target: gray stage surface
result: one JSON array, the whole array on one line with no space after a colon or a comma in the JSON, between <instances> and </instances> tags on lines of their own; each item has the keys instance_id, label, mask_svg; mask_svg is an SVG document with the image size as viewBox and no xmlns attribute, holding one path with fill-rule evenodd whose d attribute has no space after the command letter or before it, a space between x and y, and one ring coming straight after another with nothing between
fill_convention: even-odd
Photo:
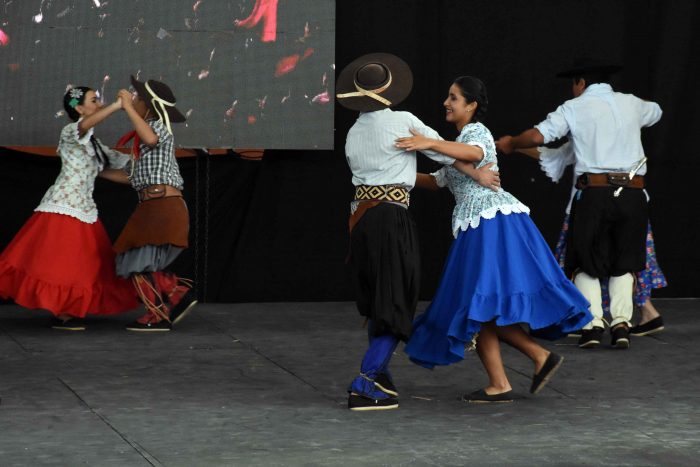
<instances>
[{"instance_id":1,"label":"gray stage surface","mask_svg":"<svg viewBox=\"0 0 700 467\"><path fill-rule=\"evenodd\" d=\"M346 386L357 371L367 338L352 303L207 304L199 306L174 332L155 335L125 332L122 326L138 314L90 320L87 332L74 333L51 330L47 314L0 305L0 465L168 466L271 465L592 465L699 465L700 442L700 300L656 300L668 326L658 337L635 338L629 351L608 349L579 350L571 337L550 345L567 358L553 382L538 396L527 395L532 369L526 358L509 348L504 356L514 389L524 396L512 404L470 405L459 401L460 394L482 387L487 380L474 353L459 364L429 372L410 363L399 347L391 365L402 397L400 410L359 414L346 410Z\"/></svg>"}]
</instances>

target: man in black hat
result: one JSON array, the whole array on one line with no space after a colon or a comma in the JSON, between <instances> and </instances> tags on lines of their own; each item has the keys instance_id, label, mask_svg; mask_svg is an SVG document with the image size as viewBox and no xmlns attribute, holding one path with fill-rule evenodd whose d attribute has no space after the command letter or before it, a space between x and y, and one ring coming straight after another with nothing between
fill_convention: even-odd
<instances>
[{"instance_id":1,"label":"man in black hat","mask_svg":"<svg viewBox=\"0 0 700 467\"><path fill-rule=\"evenodd\" d=\"M390 358L399 341L409 339L418 298L420 279L420 256L414 222L408 210L409 192L416 182L416 154L395 147L395 139L411 135L411 129L431 138L441 137L409 112L395 112L390 109L407 97L412 87L412 75L407 63L392 54L377 53L363 56L350 63L339 75L336 86L338 102L345 107L362 113L348 133L345 148L355 187L355 198L351 205L349 261L357 280L357 304L360 314L368 319L369 347L362 362L360 373L349 386L349 408L356 411L398 409L398 393L388 370ZM498 174L486 168L476 172L473 166L456 162L456 166L480 181L485 186L494 186ZM437 153L425 151L430 158L442 164L452 165L456 160Z\"/></svg>"},{"instance_id":2,"label":"man in black hat","mask_svg":"<svg viewBox=\"0 0 700 467\"><path fill-rule=\"evenodd\" d=\"M661 118L662 112L658 104L640 99L633 95L614 92L609 82L610 75L622 67L598 61L581 60L571 69L560 73L556 76L571 79L574 98L561 105L542 122L517 136L504 136L497 141L498 151L508 154L517 149L533 147L567 136L571 142L576 160L575 173L581 173L576 182L578 190L572 205L565 263L567 273L573 276L576 286L591 304L591 311L595 318L583 331L578 345L583 348L592 348L600 344L604 330L600 278L609 277L612 347L625 349L629 347L629 331L633 308L634 273L645 268L648 207L646 194L644 190L645 158L641 140L641 128L653 125Z\"/></svg>"}]
</instances>

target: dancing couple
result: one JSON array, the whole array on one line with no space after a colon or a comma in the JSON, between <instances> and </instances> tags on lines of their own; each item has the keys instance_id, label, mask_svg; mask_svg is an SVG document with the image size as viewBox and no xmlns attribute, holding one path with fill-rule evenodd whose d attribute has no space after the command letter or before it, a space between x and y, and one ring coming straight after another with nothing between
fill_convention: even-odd
<instances>
[{"instance_id":1,"label":"dancing couple","mask_svg":"<svg viewBox=\"0 0 700 467\"><path fill-rule=\"evenodd\" d=\"M348 406L354 411L398 409L398 391L389 372L390 358L399 341L407 341L406 352L415 363L430 368L462 361L466 347L475 347L489 378L488 386L462 396L468 402L511 402L514 395L501 361L500 339L527 355L533 363L532 394L540 391L559 368L564 358L541 347L520 325L525 324L540 337L558 339L592 321L588 302L564 275L522 203L499 187L495 144L489 130L479 121L486 111L488 100L485 85L475 77L459 77L451 86L444 104L447 121L454 124L460 133L455 142L446 141L411 113L391 110L409 95L413 79L408 64L391 54L370 54L353 61L339 74L336 97L342 106L361 113L348 133L345 149L356 189L350 217L350 262L357 284L357 303L360 314L368 319L369 347L361 363L360 372L350 384ZM430 307L413 323L420 281L420 259L415 225L409 211L409 191L415 186L430 188L448 187L455 197L452 228L455 237L446 262L440 283ZM442 164L443 168L431 175L416 173L416 150Z\"/></svg>"}]
</instances>

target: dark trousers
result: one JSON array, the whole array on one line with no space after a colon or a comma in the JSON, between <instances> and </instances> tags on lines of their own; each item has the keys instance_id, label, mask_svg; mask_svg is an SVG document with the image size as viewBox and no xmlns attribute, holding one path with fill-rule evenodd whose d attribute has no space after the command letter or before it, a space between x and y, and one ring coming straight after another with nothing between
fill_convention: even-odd
<instances>
[{"instance_id":1,"label":"dark trousers","mask_svg":"<svg viewBox=\"0 0 700 467\"><path fill-rule=\"evenodd\" d=\"M373 332L375 336L391 334L404 341L409 339L417 304L420 282L420 254L415 224L407 208L388 203L382 203L366 211L351 233L350 262L356 283L358 312L373 322Z\"/></svg>"},{"instance_id":2,"label":"dark trousers","mask_svg":"<svg viewBox=\"0 0 700 467\"><path fill-rule=\"evenodd\" d=\"M579 190L572 205L565 262L566 271L569 276L580 270L595 278L617 276L645 269L646 255L646 235L649 211L646 195L642 189L624 188L618 197L614 196L615 187L595 187Z\"/></svg>"}]
</instances>

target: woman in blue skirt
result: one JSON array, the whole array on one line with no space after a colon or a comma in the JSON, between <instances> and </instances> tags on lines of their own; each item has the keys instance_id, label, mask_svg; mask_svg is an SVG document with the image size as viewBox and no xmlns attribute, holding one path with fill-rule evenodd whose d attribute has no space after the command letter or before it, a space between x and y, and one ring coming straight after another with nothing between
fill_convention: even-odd
<instances>
[{"instance_id":1,"label":"woman in blue skirt","mask_svg":"<svg viewBox=\"0 0 700 467\"><path fill-rule=\"evenodd\" d=\"M562 272L543 238L529 216L529 209L507 191L484 188L467 176L447 166L435 173L418 175L416 186L434 189L447 186L455 197L456 205L453 212L452 229L456 240L451 247L439 286L431 305L414 323L413 333L405 349L413 361L428 368L458 362L464 358L465 347L475 347L489 378L489 386L463 396L468 402L509 402L513 400L512 389L505 372L501 357L499 340L503 340L529 357L534 363L534 375L530 392L534 394L541 390L563 362L564 358L543 348L524 331L520 324L527 324L537 336L553 340L581 328L593 318L588 310L589 304ZM446 120L455 124L460 134L455 142L430 139L414 132L412 137L397 139L397 146L408 151L432 150L472 163L477 167L497 162L495 145L491 133L479 120L486 110L487 96L485 87L479 79L466 76L455 79L445 103Z\"/></svg>"}]
</instances>

